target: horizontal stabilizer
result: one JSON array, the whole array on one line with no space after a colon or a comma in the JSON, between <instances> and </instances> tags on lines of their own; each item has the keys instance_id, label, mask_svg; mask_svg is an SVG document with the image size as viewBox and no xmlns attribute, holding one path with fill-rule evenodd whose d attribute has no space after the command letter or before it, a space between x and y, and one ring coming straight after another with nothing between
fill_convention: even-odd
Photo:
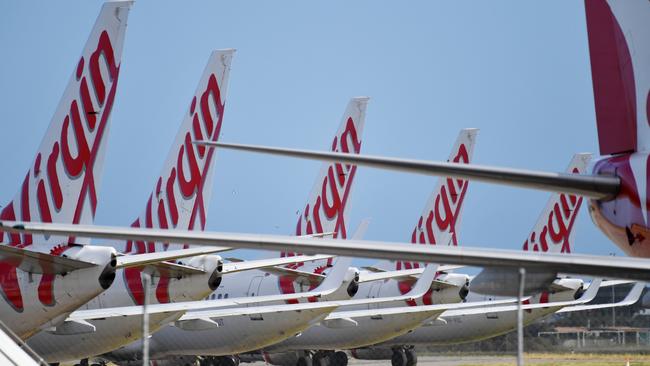
<instances>
[{"instance_id":1,"label":"horizontal stabilizer","mask_svg":"<svg viewBox=\"0 0 650 366\"><path fill-rule=\"evenodd\" d=\"M306 278L313 282L320 283L326 276L322 274L317 273L298 270L285 267L276 266L262 268L261 270L267 273L278 276L290 276L296 278L301 277ZM245 261L239 258L230 257L224 258L231 262L238 263Z\"/></svg>"},{"instance_id":2,"label":"horizontal stabilizer","mask_svg":"<svg viewBox=\"0 0 650 366\"><path fill-rule=\"evenodd\" d=\"M65 257L53 255L5 245L0 245L0 258L6 262L11 263L26 272L40 274L64 274L76 270L93 267L95 264Z\"/></svg>"},{"instance_id":3,"label":"horizontal stabilizer","mask_svg":"<svg viewBox=\"0 0 650 366\"><path fill-rule=\"evenodd\" d=\"M404 172L480 181L488 183L499 184L553 192L574 194L597 199L602 199L615 196L620 189L620 181L618 177L591 175L580 175L498 167L423 160L394 158L377 156L344 154L332 152L281 148L252 145L216 142L202 141L194 141L197 145L217 147L227 149L262 153L330 162L336 162Z\"/></svg>"},{"instance_id":4,"label":"horizontal stabilizer","mask_svg":"<svg viewBox=\"0 0 650 366\"><path fill-rule=\"evenodd\" d=\"M191 248L158 252L145 253L141 254L135 254L119 256L117 258L117 268L123 268L136 267L159 263L165 261L175 260L185 258L231 250L233 248L221 247L201 247L197 248Z\"/></svg>"},{"instance_id":5,"label":"horizontal stabilizer","mask_svg":"<svg viewBox=\"0 0 650 366\"><path fill-rule=\"evenodd\" d=\"M307 261L320 260L331 258L333 256L325 255L316 255L312 256L303 255L299 256L294 256L256 260L245 261L226 263L223 264L223 274L227 274L244 271L255 269L262 269L272 267L305 262Z\"/></svg>"},{"instance_id":6,"label":"horizontal stabilizer","mask_svg":"<svg viewBox=\"0 0 650 366\"><path fill-rule=\"evenodd\" d=\"M287 276L295 278L305 278L312 282L318 283L323 280L326 276L322 274L294 269L283 267L277 267L266 267L261 270L265 272L273 275L280 276Z\"/></svg>"},{"instance_id":7,"label":"horizontal stabilizer","mask_svg":"<svg viewBox=\"0 0 650 366\"><path fill-rule=\"evenodd\" d=\"M171 262L160 262L156 263L147 264L146 267L151 270L151 274L158 277L175 278L191 275L197 275L206 273L206 271L202 269L187 265Z\"/></svg>"}]
</instances>

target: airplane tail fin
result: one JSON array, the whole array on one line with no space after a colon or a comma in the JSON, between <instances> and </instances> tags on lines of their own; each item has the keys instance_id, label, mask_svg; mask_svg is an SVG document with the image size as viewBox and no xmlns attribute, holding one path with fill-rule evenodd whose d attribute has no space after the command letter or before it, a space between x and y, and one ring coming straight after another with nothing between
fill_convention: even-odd
<instances>
[{"instance_id":1,"label":"airplane tail fin","mask_svg":"<svg viewBox=\"0 0 650 366\"><path fill-rule=\"evenodd\" d=\"M295 232L296 236L310 235L324 233L333 233L333 238L348 238L346 225L349 209L348 200L350 196L357 168L356 166L337 163L324 163L315 181L307 202L298 219ZM342 117L340 125L332 142L331 151L354 154L359 154L361 150L362 136L365 120L368 97L355 97L350 100ZM324 265L322 261L314 261L298 265L309 271L321 272L332 265L332 259L328 259ZM297 255L293 252L280 252L281 257Z\"/></svg>"},{"instance_id":2,"label":"airplane tail fin","mask_svg":"<svg viewBox=\"0 0 650 366\"><path fill-rule=\"evenodd\" d=\"M148 199L143 213L132 223L131 227L163 228L193 230L204 230L207 214L207 205L210 200L214 172L213 165L216 149L193 145L193 141L198 140L218 141L224 111L231 61L234 53L233 49L213 51L209 59L186 114L163 167L162 173L156 181L154 188ZM134 242L128 241L123 251L128 252L143 253L156 251L157 243ZM163 249L167 249L169 244L161 244Z\"/></svg>"},{"instance_id":3,"label":"airplane tail fin","mask_svg":"<svg viewBox=\"0 0 650 366\"><path fill-rule=\"evenodd\" d=\"M458 245L456 228L460 220L462 205L469 184L468 180L445 178L439 180L426 203L423 211L411 235L411 242L421 244ZM461 130L449 156L448 162L471 163L476 137L479 129L470 128Z\"/></svg>"},{"instance_id":4,"label":"airplane tail fin","mask_svg":"<svg viewBox=\"0 0 650 366\"><path fill-rule=\"evenodd\" d=\"M117 1L104 4L85 45L81 56L68 83L34 159L19 191L10 203L6 205L0 214L0 218L47 222L85 224L91 224L94 219L101 179L109 125L109 119L116 91L128 16L132 1ZM65 242L65 238L12 234L7 238L0 233L0 242L18 246L34 245L33 249L49 251L53 245ZM75 238L67 238L71 243ZM83 243L86 239L75 242Z\"/></svg>"},{"instance_id":5,"label":"airplane tail fin","mask_svg":"<svg viewBox=\"0 0 650 366\"><path fill-rule=\"evenodd\" d=\"M411 242L415 244L448 245L457 246L458 242L456 229L459 225L463 201L469 184L468 180L445 178L440 178L428 199L411 235ZM447 162L471 163L477 134L479 130L474 128L461 129ZM378 267L384 269L394 269L399 270L403 269L420 268L420 263L398 261L394 263L386 261L378 263Z\"/></svg>"},{"instance_id":6,"label":"airplane tail fin","mask_svg":"<svg viewBox=\"0 0 650 366\"><path fill-rule=\"evenodd\" d=\"M347 238L346 220L348 209L347 203L356 173L357 167L353 165L323 163L307 202L297 223L295 234L299 236L327 232L334 232L333 238ZM361 138L365 122L366 109L369 98L365 97L356 97L349 101L336 134L332 142L331 151L354 154L359 154L361 150Z\"/></svg>"},{"instance_id":7,"label":"airplane tail fin","mask_svg":"<svg viewBox=\"0 0 650 366\"><path fill-rule=\"evenodd\" d=\"M638 151L649 151L650 144L650 43L650 2L641 0L623 1L585 0L585 5L594 97L600 149L601 155L606 155Z\"/></svg>"},{"instance_id":8,"label":"airplane tail fin","mask_svg":"<svg viewBox=\"0 0 650 366\"><path fill-rule=\"evenodd\" d=\"M574 235L573 227L584 197L567 194L553 194L544 209L541 213L532 231L524 243L523 248L524 251L529 251L559 253L570 253L572 250L572 246ZM568 173L583 174L586 170L591 158L591 154L585 153L575 154L567 169Z\"/></svg>"}]
</instances>

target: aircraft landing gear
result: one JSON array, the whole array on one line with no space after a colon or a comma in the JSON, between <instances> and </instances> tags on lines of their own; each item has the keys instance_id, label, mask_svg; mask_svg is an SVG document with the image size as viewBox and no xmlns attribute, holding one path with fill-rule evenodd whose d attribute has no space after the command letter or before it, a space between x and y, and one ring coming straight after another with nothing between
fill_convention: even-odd
<instances>
[{"instance_id":1,"label":"aircraft landing gear","mask_svg":"<svg viewBox=\"0 0 650 366\"><path fill-rule=\"evenodd\" d=\"M406 366L416 366L418 361L417 356L417 354L414 348L408 348L404 350L407 359Z\"/></svg>"},{"instance_id":2,"label":"aircraft landing gear","mask_svg":"<svg viewBox=\"0 0 650 366\"><path fill-rule=\"evenodd\" d=\"M328 356L328 352L322 351L317 351L313 354L312 358L313 362L313 366L328 366L329 362Z\"/></svg>"},{"instance_id":3,"label":"aircraft landing gear","mask_svg":"<svg viewBox=\"0 0 650 366\"><path fill-rule=\"evenodd\" d=\"M417 366L417 353L413 347L399 347L393 349L393 353L391 357L391 366Z\"/></svg>"},{"instance_id":4,"label":"aircraft landing gear","mask_svg":"<svg viewBox=\"0 0 650 366\"><path fill-rule=\"evenodd\" d=\"M407 359L404 348L397 348L393 350L393 353L391 357L391 365L394 366L406 366L407 364Z\"/></svg>"},{"instance_id":5,"label":"aircraft landing gear","mask_svg":"<svg viewBox=\"0 0 650 366\"><path fill-rule=\"evenodd\" d=\"M333 352L328 355L329 362L329 366L347 366L348 364L348 357L346 353L341 351L336 351L338 352Z\"/></svg>"},{"instance_id":6,"label":"aircraft landing gear","mask_svg":"<svg viewBox=\"0 0 650 366\"><path fill-rule=\"evenodd\" d=\"M300 356L299 356L296 366L313 366L313 362L312 358L309 354L305 354Z\"/></svg>"},{"instance_id":7,"label":"aircraft landing gear","mask_svg":"<svg viewBox=\"0 0 650 366\"><path fill-rule=\"evenodd\" d=\"M201 366L239 366L239 359L235 356L219 356L217 357L207 357L199 362Z\"/></svg>"}]
</instances>

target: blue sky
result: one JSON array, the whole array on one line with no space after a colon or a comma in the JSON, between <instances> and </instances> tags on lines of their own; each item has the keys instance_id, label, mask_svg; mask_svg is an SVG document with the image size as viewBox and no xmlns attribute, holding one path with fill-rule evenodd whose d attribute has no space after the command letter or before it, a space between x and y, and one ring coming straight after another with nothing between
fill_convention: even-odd
<instances>
[{"instance_id":1,"label":"blue sky","mask_svg":"<svg viewBox=\"0 0 650 366\"><path fill-rule=\"evenodd\" d=\"M477 163L556 171L563 170L574 152L598 152L583 3L579 1L401 2L351 1L216 2L138 1L130 13L118 90L112 117L109 143L96 223L126 226L141 212L212 49L236 47L221 140L318 149L327 148L350 96L370 95L363 145L363 153L427 159L446 159L458 131L465 126L481 128L473 160ZM6 203L13 197L49 122L102 3L92 1L33 2L0 1L0 108L3 112L1 153L4 157L0 177L0 201ZM320 163L223 151L218 156L208 226L210 230L283 234L292 233L298 209L303 207ZM436 178L360 168L350 202L352 227L365 217L373 218L366 237L375 240L407 241ZM519 249L548 198L546 193L476 183L469 186L459 233L462 245ZM584 207L576 224L575 252L622 255L594 226Z\"/></svg>"}]
</instances>

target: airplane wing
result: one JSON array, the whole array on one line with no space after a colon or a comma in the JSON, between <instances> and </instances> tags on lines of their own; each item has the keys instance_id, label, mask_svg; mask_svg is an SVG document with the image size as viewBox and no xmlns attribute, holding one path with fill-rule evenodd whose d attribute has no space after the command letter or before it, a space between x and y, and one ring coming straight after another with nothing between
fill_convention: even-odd
<instances>
[{"instance_id":1,"label":"airplane wing","mask_svg":"<svg viewBox=\"0 0 650 366\"><path fill-rule=\"evenodd\" d=\"M481 181L488 183L502 184L524 188L528 188L561 193L575 194L597 199L602 199L615 196L621 187L620 179L612 176L590 175L582 175L547 172L459 163L396 158L355 154L346 154L299 149L293 149L241 144L205 141L195 141L194 143L201 146L217 147L226 149L253 152L331 162L335 162L412 173Z\"/></svg>"},{"instance_id":2,"label":"airplane wing","mask_svg":"<svg viewBox=\"0 0 650 366\"><path fill-rule=\"evenodd\" d=\"M52 224L44 223L1 221L0 230L9 232L58 235L128 240L186 243L195 245L222 246L278 251L289 250L305 253L328 253L326 254L393 260L397 259L420 262L444 263L483 267L496 267L523 268L539 272L543 271L631 280L650 281L650 261L644 258L602 256L573 254L567 255L482 248L431 246L418 246L407 243L331 239L321 238L305 238L286 236L209 232L193 232L189 231L86 225Z\"/></svg>"},{"instance_id":3,"label":"airplane wing","mask_svg":"<svg viewBox=\"0 0 650 366\"><path fill-rule=\"evenodd\" d=\"M61 256L57 256L46 253L32 251L27 249L13 247L5 245L0 245L0 258L1 260L15 265L22 270L26 272L41 274L64 274L76 270L95 266L94 263L78 260Z\"/></svg>"},{"instance_id":4,"label":"airplane wing","mask_svg":"<svg viewBox=\"0 0 650 366\"><path fill-rule=\"evenodd\" d=\"M274 275L281 276L291 276L296 278L299 277L304 277L315 283L318 283L326 277L324 275L317 273L305 271L283 267L268 267L261 270Z\"/></svg>"},{"instance_id":5,"label":"airplane wing","mask_svg":"<svg viewBox=\"0 0 650 366\"><path fill-rule=\"evenodd\" d=\"M623 300L615 303L600 304L584 305L572 306L563 308L558 311L558 313L567 312L581 311L606 308L618 307L623 306L627 306L631 305L635 303L639 300L644 289L645 289L646 283L642 282L639 282L634 285L630 291Z\"/></svg>"},{"instance_id":6,"label":"airplane wing","mask_svg":"<svg viewBox=\"0 0 650 366\"><path fill-rule=\"evenodd\" d=\"M359 305L364 305L400 301L414 300L425 295L425 293L429 290L431 282L434 278L437 270L437 265L428 265L417 283L412 287L410 291L403 295L398 296L360 299L341 300L325 301L329 304L336 305L337 307ZM212 310L206 310L202 311L194 311L186 313L181 319L190 319L210 317L212 316Z\"/></svg>"},{"instance_id":7,"label":"airplane wing","mask_svg":"<svg viewBox=\"0 0 650 366\"><path fill-rule=\"evenodd\" d=\"M575 300L569 301L561 301L545 303L526 304L522 304L522 310L529 310L554 307L564 307L578 305L586 303L594 299L600 287L601 279L595 279L581 297ZM517 311L518 307L515 303L515 305L499 306L485 306L480 308L476 308L461 310L451 310L447 311L442 315L446 317L467 315L500 312Z\"/></svg>"},{"instance_id":8,"label":"airplane wing","mask_svg":"<svg viewBox=\"0 0 650 366\"><path fill-rule=\"evenodd\" d=\"M439 265L438 272L446 272L467 267L462 265ZM371 273L394 272L387 270L383 269L373 266L366 266L361 268ZM414 277L420 274L424 271L424 267L420 267L418 268L414 268L406 270L400 270L403 271L409 271L410 275Z\"/></svg>"},{"instance_id":9,"label":"airplane wing","mask_svg":"<svg viewBox=\"0 0 650 366\"><path fill-rule=\"evenodd\" d=\"M332 258L334 256L326 255L314 255L312 256L304 255L294 256L254 260L238 262L224 263L222 273L226 274L250 270L253 269L261 269L267 271L274 271L273 267L289 264L298 263L315 260L320 260Z\"/></svg>"},{"instance_id":10,"label":"airplane wing","mask_svg":"<svg viewBox=\"0 0 650 366\"><path fill-rule=\"evenodd\" d=\"M139 266L155 264L160 262L174 260L207 254L211 254L228 250L232 250L232 248L222 247L200 247L198 248L191 248L176 250L157 252L126 255L118 256L116 268L120 268L139 267Z\"/></svg>"},{"instance_id":11,"label":"airplane wing","mask_svg":"<svg viewBox=\"0 0 650 366\"><path fill-rule=\"evenodd\" d=\"M361 272L359 278L359 283L369 282L381 280L392 279L414 279L413 275L414 276L419 275L424 271L424 267L418 268L403 270L392 271L372 272Z\"/></svg>"},{"instance_id":12,"label":"airplane wing","mask_svg":"<svg viewBox=\"0 0 650 366\"><path fill-rule=\"evenodd\" d=\"M508 299L489 301L474 302L441 304L437 305L392 307L365 310L339 311L333 312L325 318L325 321L331 321L337 319L348 319L352 320L359 317L380 317L385 315L411 313L429 312L431 313L431 317L439 315L451 309L455 310L479 307L485 307L488 305L499 305L518 301L512 297L512 299Z\"/></svg>"},{"instance_id":13,"label":"airplane wing","mask_svg":"<svg viewBox=\"0 0 650 366\"><path fill-rule=\"evenodd\" d=\"M196 317L189 319L181 317L172 324L179 328L187 330L203 330L220 327L219 321L225 318L232 317L248 316L255 320L263 320L265 315L270 315L289 312L299 312L311 310L320 310L322 314L328 314L335 310L337 306L324 302L317 302L313 303L307 303L274 305L270 305L250 307L240 307L214 310L209 317ZM322 316L311 321L315 323L325 316Z\"/></svg>"},{"instance_id":14,"label":"airplane wing","mask_svg":"<svg viewBox=\"0 0 650 366\"><path fill-rule=\"evenodd\" d=\"M420 268L402 270L379 272L361 272L359 278L359 283L370 282L375 281L392 279L399 280L403 280L415 282L418 280L418 275L422 274L424 270L424 266ZM433 279L430 286L433 290L454 287L459 287L455 284L440 280Z\"/></svg>"},{"instance_id":15,"label":"airplane wing","mask_svg":"<svg viewBox=\"0 0 650 366\"><path fill-rule=\"evenodd\" d=\"M171 303L148 305L147 310L149 314L168 314L193 310L200 310L245 305L257 303L282 301L326 296L338 290L341 285L348 270L348 265L335 265L322 283L316 288L307 292L276 295L256 296L237 298ZM138 316L143 314L143 306L124 306L126 307L102 308L98 309L78 310L69 315L66 321L85 321L95 319L102 319L114 317L131 316Z\"/></svg>"}]
</instances>

